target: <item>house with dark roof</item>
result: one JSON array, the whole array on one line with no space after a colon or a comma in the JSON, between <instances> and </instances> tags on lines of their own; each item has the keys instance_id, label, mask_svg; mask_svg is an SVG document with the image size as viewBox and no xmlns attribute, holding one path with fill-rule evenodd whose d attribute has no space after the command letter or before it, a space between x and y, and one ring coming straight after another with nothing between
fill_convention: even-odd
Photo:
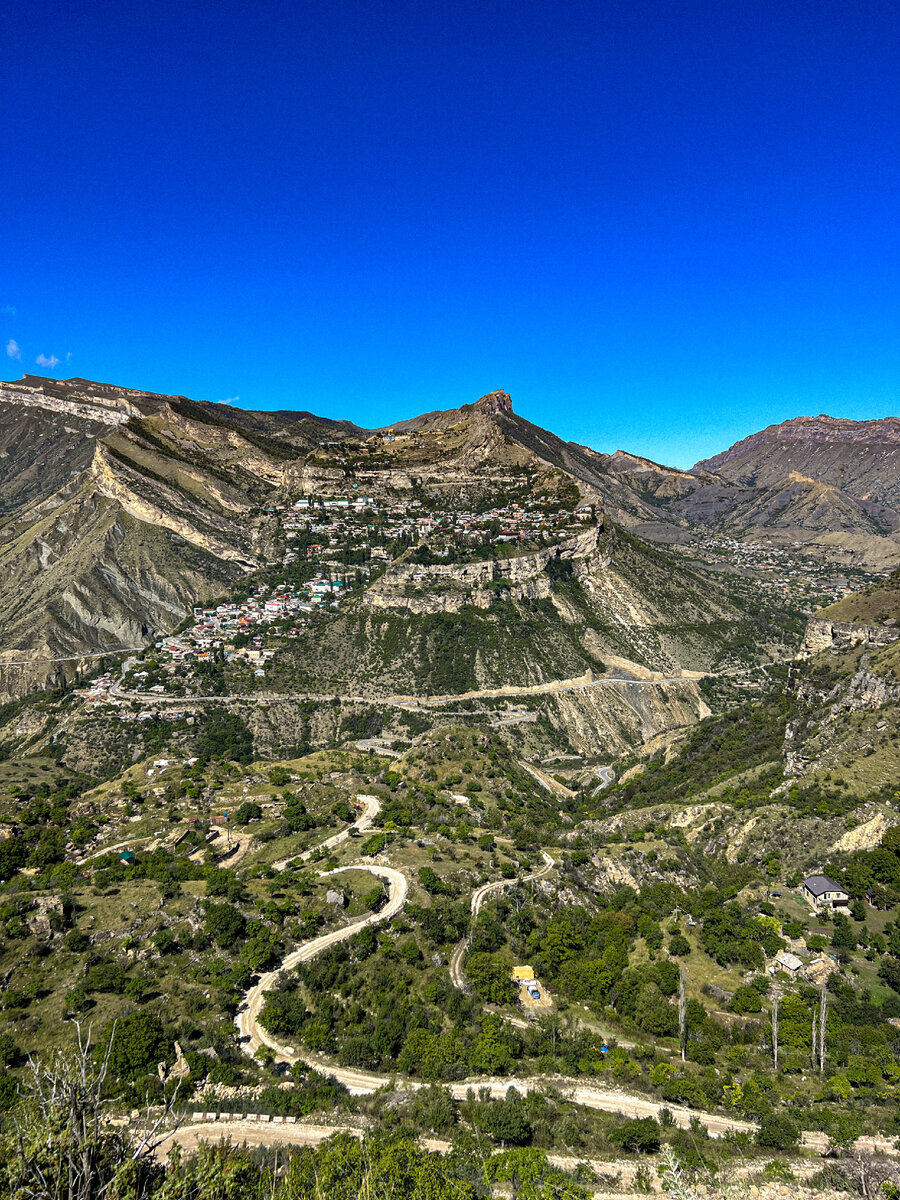
<instances>
[{"instance_id":1,"label":"house with dark roof","mask_svg":"<svg viewBox=\"0 0 900 1200\"><path fill-rule=\"evenodd\" d=\"M804 879L801 885L801 893L807 901L817 908L825 907L830 908L846 906L849 902L849 895L841 886L831 879L823 875L814 875Z\"/></svg>"}]
</instances>

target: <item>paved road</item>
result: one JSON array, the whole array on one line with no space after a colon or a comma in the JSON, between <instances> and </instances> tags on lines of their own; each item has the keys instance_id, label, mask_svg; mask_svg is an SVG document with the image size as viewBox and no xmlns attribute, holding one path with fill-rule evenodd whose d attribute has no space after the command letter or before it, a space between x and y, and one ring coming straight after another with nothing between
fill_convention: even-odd
<instances>
[{"instance_id":1,"label":"paved road","mask_svg":"<svg viewBox=\"0 0 900 1200\"><path fill-rule=\"evenodd\" d=\"M482 885L473 893L470 904L471 921L474 921L488 896L520 882L529 882L546 876L555 865L555 861L549 853L541 852L546 866L522 879L503 879ZM462 960L469 943L469 937L465 936L456 946L451 956L449 967L451 981L458 990L467 991L467 983L462 968Z\"/></svg>"},{"instance_id":2,"label":"paved road","mask_svg":"<svg viewBox=\"0 0 900 1200\"><path fill-rule=\"evenodd\" d=\"M375 819L381 811L381 802L377 796L359 793L355 799L363 805L360 814L351 825L300 854L288 857L272 864L273 870L281 872L294 861L308 861L316 851L332 849L349 839L353 832L364 832L371 828Z\"/></svg>"},{"instance_id":3,"label":"paved road","mask_svg":"<svg viewBox=\"0 0 900 1200\"><path fill-rule=\"evenodd\" d=\"M321 873L321 877L328 877L347 870L364 870L386 881L389 887L389 898L384 908L341 928L319 936L304 944L284 959L278 968L264 974L248 992L235 1021L243 1050L252 1057L261 1046L268 1045L275 1053L276 1061L292 1063L304 1056L278 1042L261 1027L258 1019L264 1005L266 993L275 987L279 974L311 959L327 948L347 939L365 927L389 920L401 910L407 900L408 880L399 870L386 866L359 863L337 868L333 871Z\"/></svg>"}]
</instances>

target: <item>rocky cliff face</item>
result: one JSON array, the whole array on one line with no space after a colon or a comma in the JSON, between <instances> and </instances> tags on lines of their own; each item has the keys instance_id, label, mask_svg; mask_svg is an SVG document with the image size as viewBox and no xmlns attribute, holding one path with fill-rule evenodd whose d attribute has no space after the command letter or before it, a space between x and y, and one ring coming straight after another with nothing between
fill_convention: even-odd
<instances>
[{"instance_id":1,"label":"rocky cliff face","mask_svg":"<svg viewBox=\"0 0 900 1200\"><path fill-rule=\"evenodd\" d=\"M599 548L600 528L596 526L545 549L509 558L476 562L421 565L407 562L392 564L382 579L366 592L363 602L371 609L400 609L416 614L458 612L467 605L486 610L498 601L514 599L534 600L550 598L552 586L546 567L555 559L572 562L581 574L602 563L606 551Z\"/></svg>"},{"instance_id":2,"label":"rocky cliff face","mask_svg":"<svg viewBox=\"0 0 900 1200\"><path fill-rule=\"evenodd\" d=\"M823 618L813 618L808 622L800 650L801 655L807 656L833 649L846 649L857 645L874 646L886 646L900 639L900 629L892 627L831 620Z\"/></svg>"}]
</instances>

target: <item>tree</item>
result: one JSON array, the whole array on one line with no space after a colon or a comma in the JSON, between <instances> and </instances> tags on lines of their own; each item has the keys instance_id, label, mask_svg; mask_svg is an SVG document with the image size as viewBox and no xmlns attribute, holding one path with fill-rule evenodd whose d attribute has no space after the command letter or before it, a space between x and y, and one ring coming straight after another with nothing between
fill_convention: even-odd
<instances>
[{"instance_id":1,"label":"tree","mask_svg":"<svg viewBox=\"0 0 900 1200\"><path fill-rule=\"evenodd\" d=\"M298 991L277 991L267 993L264 1006L259 1017L260 1024L269 1032L275 1035L292 1035L299 1034L305 1021L309 1015Z\"/></svg>"},{"instance_id":2,"label":"tree","mask_svg":"<svg viewBox=\"0 0 900 1200\"><path fill-rule=\"evenodd\" d=\"M184 1156L177 1145L170 1155L165 1179L153 1200L181 1200L185 1197L193 1197L197 1200L245 1200L262 1194L260 1166L248 1151L235 1149L226 1143L215 1145L201 1143L195 1154Z\"/></svg>"},{"instance_id":3,"label":"tree","mask_svg":"<svg viewBox=\"0 0 900 1200\"><path fill-rule=\"evenodd\" d=\"M741 1014L748 1013L758 1013L762 1011L762 1000L757 991L748 985L740 985L733 994L729 1006L732 1012Z\"/></svg>"},{"instance_id":4,"label":"tree","mask_svg":"<svg viewBox=\"0 0 900 1200\"><path fill-rule=\"evenodd\" d=\"M628 1121L612 1134L613 1139L619 1143L623 1149L638 1153L654 1153L660 1149L660 1127L655 1119L648 1117Z\"/></svg>"},{"instance_id":5,"label":"tree","mask_svg":"<svg viewBox=\"0 0 900 1200\"><path fill-rule=\"evenodd\" d=\"M497 1141L507 1145L520 1146L529 1143L533 1134L533 1129L520 1099L508 1096L506 1099L495 1101L487 1105L482 1116L482 1123L487 1132Z\"/></svg>"},{"instance_id":6,"label":"tree","mask_svg":"<svg viewBox=\"0 0 900 1200\"><path fill-rule=\"evenodd\" d=\"M516 998L516 988L510 977L509 967L503 962L486 953L470 953L465 960L465 974L479 998L488 1003L505 1004L513 1003Z\"/></svg>"},{"instance_id":7,"label":"tree","mask_svg":"<svg viewBox=\"0 0 900 1200\"><path fill-rule=\"evenodd\" d=\"M262 808L258 803L251 801L245 801L236 809L233 815L236 824L244 826L253 820L259 820L262 816Z\"/></svg>"},{"instance_id":8,"label":"tree","mask_svg":"<svg viewBox=\"0 0 900 1200\"><path fill-rule=\"evenodd\" d=\"M132 1078L145 1073L167 1058L170 1045L159 1017L141 1009L115 1022L111 1030L107 1053L109 1069L118 1076Z\"/></svg>"},{"instance_id":9,"label":"tree","mask_svg":"<svg viewBox=\"0 0 900 1200\"><path fill-rule=\"evenodd\" d=\"M496 1184L508 1185L512 1200L577 1200L586 1200L590 1193L569 1179L557 1168L552 1167L543 1151L529 1148L508 1150L494 1155L485 1162L484 1181L490 1192L494 1192Z\"/></svg>"},{"instance_id":10,"label":"tree","mask_svg":"<svg viewBox=\"0 0 900 1200\"><path fill-rule=\"evenodd\" d=\"M210 905L207 909L204 929L207 935L224 949L230 949L245 936L246 928L246 920L239 910L228 903L216 905Z\"/></svg>"},{"instance_id":11,"label":"tree","mask_svg":"<svg viewBox=\"0 0 900 1200\"><path fill-rule=\"evenodd\" d=\"M109 1194L136 1197L146 1195L161 1178L163 1170L155 1160L155 1151L170 1131L159 1132L169 1117L174 1098L166 1103L145 1132L128 1133L107 1123L103 1088L112 1065L113 1041L108 1042L106 1052L97 1059L90 1042L77 1025L76 1047L68 1053L59 1053L46 1065L32 1060L25 1087L28 1100L4 1133L0 1154L3 1165L3 1194L52 1200L101 1200Z\"/></svg>"},{"instance_id":12,"label":"tree","mask_svg":"<svg viewBox=\"0 0 900 1200\"><path fill-rule=\"evenodd\" d=\"M799 1141L799 1128L792 1118L784 1113L772 1113L763 1117L756 1135L757 1144L763 1147L773 1149L785 1151L795 1148Z\"/></svg>"}]
</instances>

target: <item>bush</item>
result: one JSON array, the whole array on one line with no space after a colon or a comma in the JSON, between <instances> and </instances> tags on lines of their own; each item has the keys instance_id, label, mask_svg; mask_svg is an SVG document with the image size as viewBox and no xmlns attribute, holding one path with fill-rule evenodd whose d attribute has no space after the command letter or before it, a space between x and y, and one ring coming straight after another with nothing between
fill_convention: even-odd
<instances>
[{"instance_id":1,"label":"bush","mask_svg":"<svg viewBox=\"0 0 900 1200\"><path fill-rule=\"evenodd\" d=\"M757 989L747 985L742 985L736 989L732 997L729 1007L732 1012L740 1014L751 1013L758 1013L762 1011L762 1001Z\"/></svg>"},{"instance_id":2,"label":"bush","mask_svg":"<svg viewBox=\"0 0 900 1200\"><path fill-rule=\"evenodd\" d=\"M505 1099L488 1104L482 1116L482 1125L495 1140L508 1145L519 1146L529 1144L533 1135L533 1128L520 1101L515 1099Z\"/></svg>"},{"instance_id":3,"label":"bush","mask_svg":"<svg viewBox=\"0 0 900 1200\"><path fill-rule=\"evenodd\" d=\"M680 933L676 933L670 937L668 948L670 954L676 957L683 957L689 955L691 951L691 946L687 939Z\"/></svg>"},{"instance_id":4,"label":"bush","mask_svg":"<svg viewBox=\"0 0 900 1200\"><path fill-rule=\"evenodd\" d=\"M239 910L227 904L210 905L206 912L205 930L208 936L224 949L228 949L244 938L246 931L246 920Z\"/></svg>"},{"instance_id":5,"label":"bush","mask_svg":"<svg viewBox=\"0 0 900 1200\"><path fill-rule=\"evenodd\" d=\"M167 1058L170 1045L159 1018L145 1011L138 1011L116 1022L114 1026L110 1065L112 1072L120 1076L134 1078L155 1067L157 1063Z\"/></svg>"},{"instance_id":6,"label":"bush","mask_svg":"<svg viewBox=\"0 0 900 1200\"><path fill-rule=\"evenodd\" d=\"M233 815L236 823L243 826L247 824L252 820L259 820L262 816L262 809L259 804L251 801L244 801L236 810Z\"/></svg>"},{"instance_id":7,"label":"bush","mask_svg":"<svg viewBox=\"0 0 900 1200\"><path fill-rule=\"evenodd\" d=\"M791 1117L783 1113L772 1113L762 1118L756 1137L757 1144L763 1147L778 1150L787 1151L796 1147L799 1141L800 1132L798 1127Z\"/></svg>"},{"instance_id":8,"label":"bush","mask_svg":"<svg viewBox=\"0 0 900 1200\"><path fill-rule=\"evenodd\" d=\"M625 1150L638 1153L654 1153L660 1149L660 1125L651 1117L630 1120L611 1134L611 1138L619 1144Z\"/></svg>"},{"instance_id":9,"label":"bush","mask_svg":"<svg viewBox=\"0 0 900 1200\"><path fill-rule=\"evenodd\" d=\"M379 854L385 849L386 843L386 836L382 833L375 833L366 840L361 847L361 855L372 857Z\"/></svg>"}]
</instances>

